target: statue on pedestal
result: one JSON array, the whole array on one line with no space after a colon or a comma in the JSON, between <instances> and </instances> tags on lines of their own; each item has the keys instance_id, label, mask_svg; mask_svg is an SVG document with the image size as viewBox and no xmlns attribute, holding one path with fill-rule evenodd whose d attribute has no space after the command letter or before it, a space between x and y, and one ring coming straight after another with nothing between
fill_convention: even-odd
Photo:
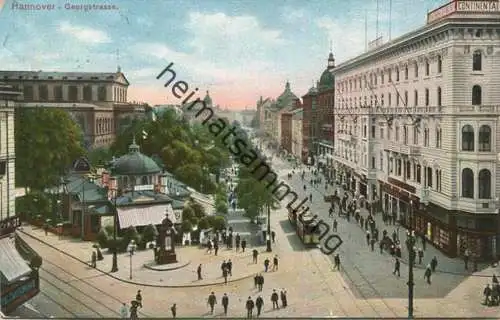
<instances>
[{"instance_id":1,"label":"statue on pedestal","mask_svg":"<svg viewBox=\"0 0 500 320\"><path fill-rule=\"evenodd\" d=\"M176 232L173 227L173 223L169 218L167 213L165 218L159 228L159 232L156 243L157 243L157 247L155 250L155 255L157 264L164 264L175 263L177 262L174 243L174 236Z\"/></svg>"}]
</instances>

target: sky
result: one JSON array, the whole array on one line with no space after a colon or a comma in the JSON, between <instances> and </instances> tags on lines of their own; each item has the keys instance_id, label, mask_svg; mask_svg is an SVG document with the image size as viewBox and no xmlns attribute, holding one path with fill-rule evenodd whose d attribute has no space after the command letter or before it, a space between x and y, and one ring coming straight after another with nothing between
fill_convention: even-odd
<instances>
[{"instance_id":1,"label":"sky","mask_svg":"<svg viewBox=\"0 0 500 320\"><path fill-rule=\"evenodd\" d=\"M70 0L26 1L0 0L0 70L31 70L80 72L116 72L118 64L130 83L128 94L129 100L141 101L153 104L178 104L181 100L172 95L171 87L165 89L163 80L157 80L156 76L171 62L176 73L176 80L182 80L189 84L189 92L198 87L200 97L209 91L214 103L232 109L255 108L259 96L275 98L283 92L286 81L290 82L292 91L301 98L317 80L326 67L331 45L337 64L364 52L366 39L373 40L377 37L377 0L197 0L94 0L84 1ZM378 35L388 40L390 22L392 39L425 24L426 13L449 1L443 0L392 0L391 15L389 8L390 0L378 0ZM73 6L83 3L115 5L112 9L97 8L84 11ZM54 5L51 10L21 10L19 4L27 4Z\"/></svg>"}]
</instances>

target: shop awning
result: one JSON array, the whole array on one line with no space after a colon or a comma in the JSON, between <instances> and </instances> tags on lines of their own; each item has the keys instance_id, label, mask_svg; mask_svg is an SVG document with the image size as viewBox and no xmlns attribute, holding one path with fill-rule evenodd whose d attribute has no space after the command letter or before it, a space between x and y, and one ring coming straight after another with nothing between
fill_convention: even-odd
<instances>
[{"instance_id":1,"label":"shop awning","mask_svg":"<svg viewBox=\"0 0 500 320\"><path fill-rule=\"evenodd\" d=\"M136 206L129 208L117 208L118 215L120 228L123 229L133 226L137 227L142 226L146 226L150 224L157 225L161 224L165 218L167 213L169 217L173 223L177 223L176 217L170 204L164 205L163 203L162 205L142 206Z\"/></svg>"},{"instance_id":2,"label":"shop awning","mask_svg":"<svg viewBox=\"0 0 500 320\"><path fill-rule=\"evenodd\" d=\"M7 237L0 239L0 272L3 278L9 282L13 282L31 273L32 269L29 267L28 262L25 261L18 252L15 247L14 239Z\"/></svg>"}]
</instances>

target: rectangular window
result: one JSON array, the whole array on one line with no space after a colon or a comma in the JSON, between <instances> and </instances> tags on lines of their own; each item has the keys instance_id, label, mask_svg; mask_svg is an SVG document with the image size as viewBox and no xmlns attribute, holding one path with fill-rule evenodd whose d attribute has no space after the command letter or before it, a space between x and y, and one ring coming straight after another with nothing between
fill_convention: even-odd
<instances>
[{"instance_id":1,"label":"rectangular window","mask_svg":"<svg viewBox=\"0 0 500 320\"><path fill-rule=\"evenodd\" d=\"M372 169L376 169L376 158L374 157L372 157L371 160L372 161L371 166Z\"/></svg>"},{"instance_id":2,"label":"rectangular window","mask_svg":"<svg viewBox=\"0 0 500 320\"><path fill-rule=\"evenodd\" d=\"M395 129L395 138L396 142L399 141L399 127L398 125Z\"/></svg>"},{"instance_id":3,"label":"rectangular window","mask_svg":"<svg viewBox=\"0 0 500 320\"><path fill-rule=\"evenodd\" d=\"M39 88L39 100L42 101L48 101L48 86L46 85L40 85Z\"/></svg>"},{"instance_id":4,"label":"rectangular window","mask_svg":"<svg viewBox=\"0 0 500 320\"><path fill-rule=\"evenodd\" d=\"M426 128L424 130L424 146L427 147L429 146L429 130L430 129Z\"/></svg>"},{"instance_id":5,"label":"rectangular window","mask_svg":"<svg viewBox=\"0 0 500 320\"><path fill-rule=\"evenodd\" d=\"M23 97L25 101L32 101L34 97L33 98L34 93L33 86L27 85L25 85L23 91Z\"/></svg>"},{"instance_id":6,"label":"rectangular window","mask_svg":"<svg viewBox=\"0 0 500 320\"><path fill-rule=\"evenodd\" d=\"M55 86L54 89L54 99L57 101L62 101L63 99L63 90L62 86Z\"/></svg>"},{"instance_id":7,"label":"rectangular window","mask_svg":"<svg viewBox=\"0 0 500 320\"><path fill-rule=\"evenodd\" d=\"M425 105L428 106L429 106L430 101L428 100L430 100L429 93L429 89L425 89Z\"/></svg>"},{"instance_id":8,"label":"rectangular window","mask_svg":"<svg viewBox=\"0 0 500 320\"><path fill-rule=\"evenodd\" d=\"M416 126L413 129L413 144L416 145L419 143L418 138L419 134L418 129Z\"/></svg>"},{"instance_id":9,"label":"rectangular window","mask_svg":"<svg viewBox=\"0 0 500 320\"><path fill-rule=\"evenodd\" d=\"M388 93L388 106L390 107L392 104L392 97L391 93Z\"/></svg>"},{"instance_id":10,"label":"rectangular window","mask_svg":"<svg viewBox=\"0 0 500 320\"><path fill-rule=\"evenodd\" d=\"M380 128L380 139L384 139L384 129L382 128Z\"/></svg>"},{"instance_id":11,"label":"rectangular window","mask_svg":"<svg viewBox=\"0 0 500 320\"><path fill-rule=\"evenodd\" d=\"M372 139L375 139L376 137L376 129L375 125L372 125L371 130L371 135Z\"/></svg>"}]
</instances>

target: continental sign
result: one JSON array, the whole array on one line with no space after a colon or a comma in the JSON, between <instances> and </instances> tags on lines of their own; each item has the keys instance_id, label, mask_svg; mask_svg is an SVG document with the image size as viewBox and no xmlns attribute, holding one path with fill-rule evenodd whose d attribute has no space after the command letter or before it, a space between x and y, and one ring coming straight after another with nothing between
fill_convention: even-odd
<instances>
[{"instance_id":1,"label":"continental sign","mask_svg":"<svg viewBox=\"0 0 500 320\"><path fill-rule=\"evenodd\" d=\"M428 13L427 18L427 23L435 22L455 12L460 13L493 13L497 12L500 13L500 0L494 0L484 1L472 0L462 1L454 1L444 5L435 10Z\"/></svg>"}]
</instances>

